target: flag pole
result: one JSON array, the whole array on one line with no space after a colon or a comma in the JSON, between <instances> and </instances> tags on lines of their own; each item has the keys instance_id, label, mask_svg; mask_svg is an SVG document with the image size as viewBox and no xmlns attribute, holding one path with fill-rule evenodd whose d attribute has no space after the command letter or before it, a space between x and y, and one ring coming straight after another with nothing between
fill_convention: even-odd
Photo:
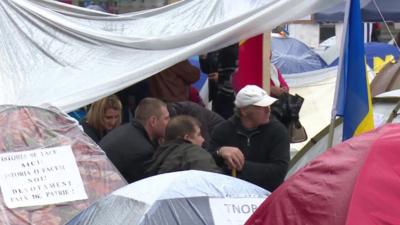
<instances>
[{"instance_id":1,"label":"flag pole","mask_svg":"<svg viewBox=\"0 0 400 225\"><path fill-rule=\"evenodd\" d=\"M328 138L327 149L331 148L333 146L333 142L335 126L336 115L337 107L338 95L340 87L340 84L342 77L341 75L343 66L343 62L342 58L344 54L347 31L348 21L350 9L351 0L349 0L348 2L347 0L345 7L345 11L342 35L340 46L340 50L338 67L336 83L335 88L335 93L333 105L331 115L331 119L329 129Z\"/></svg>"},{"instance_id":2,"label":"flag pole","mask_svg":"<svg viewBox=\"0 0 400 225\"><path fill-rule=\"evenodd\" d=\"M365 68L365 58L363 34L363 27L361 18L360 0L350 0L346 2L346 7L341 48L339 60L338 73L334 103L332 113L330 128L330 137L328 141L329 148L332 145L334 133L335 117L339 116L343 117L343 127L342 142L354 136L370 130L374 128L373 119L373 111L369 86L368 79Z\"/></svg>"}]
</instances>

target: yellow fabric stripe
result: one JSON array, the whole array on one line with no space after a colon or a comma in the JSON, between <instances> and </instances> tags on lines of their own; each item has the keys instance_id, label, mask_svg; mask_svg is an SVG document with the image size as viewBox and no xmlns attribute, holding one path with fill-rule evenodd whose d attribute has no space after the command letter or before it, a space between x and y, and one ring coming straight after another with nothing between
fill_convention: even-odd
<instances>
[{"instance_id":1,"label":"yellow fabric stripe","mask_svg":"<svg viewBox=\"0 0 400 225\"><path fill-rule=\"evenodd\" d=\"M384 60L379 57L373 57L373 69L376 74L378 74L386 65L390 63L392 64L396 63L396 61L393 55L386 55Z\"/></svg>"},{"instance_id":2,"label":"yellow fabric stripe","mask_svg":"<svg viewBox=\"0 0 400 225\"><path fill-rule=\"evenodd\" d=\"M369 110L367 114L363 119L362 121L357 127L355 131L353 136L356 136L360 134L371 130L374 129L374 125L373 108L372 103L371 92L369 83L369 79L367 73L365 74L367 83L366 81L366 83L368 92L368 106Z\"/></svg>"}]
</instances>

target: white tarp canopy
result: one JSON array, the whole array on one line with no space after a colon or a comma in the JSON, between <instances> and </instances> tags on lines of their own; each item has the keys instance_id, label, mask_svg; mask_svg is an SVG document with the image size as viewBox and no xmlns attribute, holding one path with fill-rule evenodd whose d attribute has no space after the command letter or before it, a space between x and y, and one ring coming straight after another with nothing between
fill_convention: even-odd
<instances>
[{"instance_id":1,"label":"white tarp canopy","mask_svg":"<svg viewBox=\"0 0 400 225\"><path fill-rule=\"evenodd\" d=\"M298 19L331 6L344 0L309 0L305 1L289 0L189 0L157 9L135 13L116 15L93 11L48 0L0 0L0 104L37 105L52 104L66 111L70 111L125 88L191 56L217 49L264 32L282 23Z\"/></svg>"}]
</instances>

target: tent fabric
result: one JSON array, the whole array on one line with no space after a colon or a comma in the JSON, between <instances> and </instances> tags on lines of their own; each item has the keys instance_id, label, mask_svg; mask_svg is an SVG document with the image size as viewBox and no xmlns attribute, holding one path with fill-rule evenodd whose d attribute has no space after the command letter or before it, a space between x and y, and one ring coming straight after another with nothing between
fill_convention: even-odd
<instances>
[{"instance_id":1,"label":"tent fabric","mask_svg":"<svg viewBox=\"0 0 400 225\"><path fill-rule=\"evenodd\" d=\"M290 177L300 169L304 167L308 163L324 152L328 149L328 144L329 122L324 122L325 127L321 131L310 139L304 147L291 159L289 169L285 179ZM379 127L387 123L399 123L397 113L400 107L400 90L396 90L394 91L386 92L377 96L373 97L374 123L375 127ZM333 146L341 142L342 132L343 128L342 123L338 118L335 122L335 126L333 140Z\"/></svg>"},{"instance_id":2,"label":"tent fabric","mask_svg":"<svg viewBox=\"0 0 400 225\"><path fill-rule=\"evenodd\" d=\"M337 73L337 66L324 69L289 75L285 77L285 79L290 88L290 94L298 94L305 99L301 110L299 116L301 123L306 130L308 135L308 140L300 143L291 144L291 148L294 150L299 150L313 137L327 125L330 123L332 106L334 96ZM375 75L369 67L368 70L369 80L372 81ZM323 100L321 100L321 96L323 96Z\"/></svg>"},{"instance_id":3,"label":"tent fabric","mask_svg":"<svg viewBox=\"0 0 400 225\"><path fill-rule=\"evenodd\" d=\"M5 105L0 106L0 107L0 153L8 153L60 146L71 145L72 151L75 157L88 199L76 201L58 203L49 205L44 205L14 208L8 208L5 203L3 195L0 195L0 224L4 225L27 224L37 224L56 225L63 224L69 220L98 199L127 184L126 182L111 162L107 158L103 150L82 131L78 123L70 117L54 108L45 108ZM29 189L34 187L45 189L45 185L51 185L48 180L41 183L27 184L24 188ZM39 169L42 167L38 166L33 168ZM26 195L32 194L29 191Z\"/></svg>"},{"instance_id":4,"label":"tent fabric","mask_svg":"<svg viewBox=\"0 0 400 225\"><path fill-rule=\"evenodd\" d=\"M285 182L267 198L246 223L246 225L277 224L327 224L332 225L371 224L398 224L400 209L397 205L400 200L398 192L400 185L398 178L398 160L400 160L400 125L391 124L365 134L350 139L330 149L304 167Z\"/></svg>"},{"instance_id":5,"label":"tent fabric","mask_svg":"<svg viewBox=\"0 0 400 225\"><path fill-rule=\"evenodd\" d=\"M143 225L151 225L164 224L168 225L189 224L194 224L215 225L209 203L209 198L221 199L232 198L236 199L243 198L266 198L270 193L266 190L245 181L236 178L215 173L191 170L163 174L147 178L128 185L114 192L108 196L98 201L66 224L69 225L134 225L138 224Z\"/></svg>"},{"instance_id":6,"label":"tent fabric","mask_svg":"<svg viewBox=\"0 0 400 225\"><path fill-rule=\"evenodd\" d=\"M397 61L400 59L400 51L393 45L385 43L375 42L364 43L365 54L367 63L369 67L373 68L375 73L379 73L384 66L390 62ZM338 65L339 50L337 45L332 44L323 50L318 50L318 54L324 61L329 66L334 66ZM334 37L333 40L337 37Z\"/></svg>"},{"instance_id":7,"label":"tent fabric","mask_svg":"<svg viewBox=\"0 0 400 225\"><path fill-rule=\"evenodd\" d=\"M337 67L323 69L296 74L291 74L285 77L285 79L290 88L290 94L297 94L301 96L305 99L299 114L300 122L306 130L308 135L308 140L300 143L291 144L291 148L299 150L313 137L330 122L330 118L333 100L335 89L335 85L337 73ZM323 96L323 100L321 100L321 96Z\"/></svg>"},{"instance_id":8,"label":"tent fabric","mask_svg":"<svg viewBox=\"0 0 400 225\"><path fill-rule=\"evenodd\" d=\"M300 73L322 69L327 67L326 63L312 50L305 44L298 40L294 38L284 37L273 37L271 41L272 53L272 57L271 62L280 70L282 74L286 75L296 73Z\"/></svg>"},{"instance_id":9,"label":"tent fabric","mask_svg":"<svg viewBox=\"0 0 400 225\"><path fill-rule=\"evenodd\" d=\"M188 0L157 9L142 12L116 15L89 10L48 0L2 0L0 4L0 80L0 104L11 104L39 106L48 103L68 112L132 85L164 69L192 56L221 48L261 33L285 22L297 19L328 7L340 1L339 0L329 1L312 0L305 2L294 0L220 0Z\"/></svg>"},{"instance_id":10,"label":"tent fabric","mask_svg":"<svg viewBox=\"0 0 400 225\"><path fill-rule=\"evenodd\" d=\"M371 95L374 96L393 90L400 89L400 61L392 65L391 63L390 63L386 65L376 77L372 80L371 85Z\"/></svg>"},{"instance_id":11,"label":"tent fabric","mask_svg":"<svg viewBox=\"0 0 400 225\"><path fill-rule=\"evenodd\" d=\"M384 17L384 21L400 22L400 14L398 13L400 10L400 1L394 0L361 0L361 6L362 20L365 22L382 22ZM326 10L321 11L313 15L313 19L318 22L331 22L335 23L336 22L343 21L344 15L345 1L341 1L341 2L330 8ZM383 19L380 14L380 13L382 13Z\"/></svg>"},{"instance_id":12,"label":"tent fabric","mask_svg":"<svg viewBox=\"0 0 400 225\"><path fill-rule=\"evenodd\" d=\"M380 72L381 68L384 67L385 63L389 63L386 61L398 61L400 58L400 51L393 45L382 43L374 42L364 43L365 48L365 52L367 63L371 68L373 68L376 73Z\"/></svg>"}]
</instances>

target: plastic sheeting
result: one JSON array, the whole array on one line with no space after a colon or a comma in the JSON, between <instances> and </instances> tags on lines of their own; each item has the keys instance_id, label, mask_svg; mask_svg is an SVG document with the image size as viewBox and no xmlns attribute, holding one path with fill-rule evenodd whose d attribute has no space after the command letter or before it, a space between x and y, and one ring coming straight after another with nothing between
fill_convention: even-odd
<instances>
[{"instance_id":1,"label":"plastic sheeting","mask_svg":"<svg viewBox=\"0 0 400 225\"><path fill-rule=\"evenodd\" d=\"M269 192L257 186L242 180L232 177L214 173L191 170L164 174L155 176L135 182L118 190L97 202L66 224L68 225L157 225L161 224L166 225L191 224L202 225L215 225L210 208L209 198L216 198L222 199L227 198L231 199L260 198L266 198L269 194Z\"/></svg>"},{"instance_id":2,"label":"plastic sheeting","mask_svg":"<svg viewBox=\"0 0 400 225\"><path fill-rule=\"evenodd\" d=\"M311 49L307 45L296 39L287 37L288 38L273 37L271 42L272 48L272 57L271 61L281 72L283 74L288 75L286 74L300 73L322 69L327 67L326 63Z\"/></svg>"},{"instance_id":3,"label":"plastic sheeting","mask_svg":"<svg viewBox=\"0 0 400 225\"><path fill-rule=\"evenodd\" d=\"M67 145L71 145L72 150L75 157L88 199L76 201L40 206L13 208L8 208L5 204L3 195L0 195L0 224L5 225L25 224L34 225L38 224L55 225L63 224L69 220L96 200L127 184L120 174L108 159L103 151L80 129L76 121L57 110L52 108L46 109L34 107L19 107L8 105L4 105L0 107L0 153L18 152L36 149ZM42 185L46 185L45 181Z\"/></svg>"},{"instance_id":4,"label":"plastic sheeting","mask_svg":"<svg viewBox=\"0 0 400 225\"><path fill-rule=\"evenodd\" d=\"M300 18L333 5L341 0L310 0L306 1L288 0L188 0L162 8L135 13L115 15L84 9L47 0L1 0L0 8L0 104L41 105L48 103L56 106L67 112L78 108L131 85L191 56L220 48L269 30L282 23Z\"/></svg>"},{"instance_id":5,"label":"plastic sheeting","mask_svg":"<svg viewBox=\"0 0 400 225\"><path fill-rule=\"evenodd\" d=\"M400 197L398 193L400 186L398 178L398 163L400 159L400 125L391 124L365 134L350 139L325 152L291 177L270 195L245 224L248 225L285 224L289 225L294 224L345 225L362 224L366 225L379 224L398 224L400 211L398 204Z\"/></svg>"}]
</instances>

